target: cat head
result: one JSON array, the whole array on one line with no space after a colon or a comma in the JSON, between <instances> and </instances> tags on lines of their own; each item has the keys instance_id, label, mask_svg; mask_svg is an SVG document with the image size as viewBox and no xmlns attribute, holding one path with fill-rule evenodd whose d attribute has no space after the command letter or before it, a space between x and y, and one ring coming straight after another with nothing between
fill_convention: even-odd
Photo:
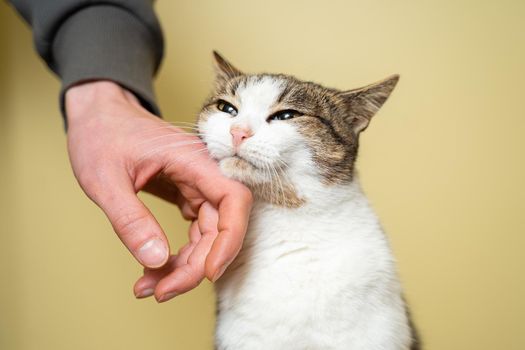
<instances>
[{"instance_id":1,"label":"cat head","mask_svg":"<svg viewBox=\"0 0 525 350\"><path fill-rule=\"evenodd\" d=\"M211 156L216 159L225 175L242 182L251 188L257 198L281 206L296 207L308 200L308 189L317 185L324 186L343 185L351 182L354 174L354 164L357 154L360 133L367 128L371 119L387 99L397 83L399 77L395 75L376 83L361 88L344 91L324 87L315 83L302 81L294 77L281 74L244 74L214 51L216 76L214 89L210 97L205 103L198 117L198 128Z\"/></svg>"}]
</instances>

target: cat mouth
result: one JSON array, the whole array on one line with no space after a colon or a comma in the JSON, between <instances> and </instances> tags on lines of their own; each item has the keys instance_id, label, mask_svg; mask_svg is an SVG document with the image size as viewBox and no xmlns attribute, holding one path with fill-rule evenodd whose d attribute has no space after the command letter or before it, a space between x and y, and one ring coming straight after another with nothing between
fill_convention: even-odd
<instances>
[{"instance_id":1,"label":"cat mouth","mask_svg":"<svg viewBox=\"0 0 525 350\"><path fill-rule=\"evenodd\" d=\"M253 163L247 159L237 154L236 154L231 157L229 157L233 159L234 164L240 166L241 168L245 168L247 165L255 170L259 170L259 167L258 167Z\"/></svg>"},{"instance_id":2,"label":"cat mouth","mask_svg":"<svg viewBox=\"0 0 525 350\"><path fill-rule=\"evenodd\" d=\"M253 184L261 182L261 179L259 179L261 172L258 167L253 164L252 162L241 156L237 155L233 155L224 158L219 161L220 167L225 175L231 178L239 181L247 185Z\"/></svg>"}]
</instances>

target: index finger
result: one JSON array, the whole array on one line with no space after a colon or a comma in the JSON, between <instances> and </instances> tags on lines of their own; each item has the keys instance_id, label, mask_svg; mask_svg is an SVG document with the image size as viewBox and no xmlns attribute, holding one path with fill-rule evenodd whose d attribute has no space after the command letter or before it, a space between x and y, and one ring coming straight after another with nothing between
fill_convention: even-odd
<instances>
[{"instance_id":1,"label":"index finger","mask_svg":"<svg viewBox=\"0 0 525 350\"><path fill-rule=\"evenodd\" d=\"M219 181L215 180L212 184L206 184L200 189L203 193L218 211L219 217L217 228L219 232L206 259L205 269L206 277L214 283L224 272L240 251L248 225L248 221L253 199L250 190L240 183L227 179L222 179ZM209 185L212 185L213 191L206 191Z\"/></svg>"}]
</instances>

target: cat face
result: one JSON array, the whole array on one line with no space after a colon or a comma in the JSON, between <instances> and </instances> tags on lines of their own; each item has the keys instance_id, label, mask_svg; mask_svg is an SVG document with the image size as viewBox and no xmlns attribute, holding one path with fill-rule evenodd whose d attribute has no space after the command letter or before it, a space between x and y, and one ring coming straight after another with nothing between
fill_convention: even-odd
<instances>
[{"instance_id":1,"label":"cat face","mask_svg":"<svg viewBox=\"0 0 525 350\"><path fill-rule=\"evenodd\" d=\"M280 206L298 207L307 200L305 192L300 190L300 182L308 178L328 186L348 183L352 180L354 163L357 155L359 133L367 127L371 118L386 100L398 81L398 75L363 88L345 91L326 88L314 83L301 81L291 76L268 74L247 75L239 71L214 51L216 66L216 75L215 89L203 108L198 119L199 130L211 156L217 160L224 174L248 185L258 198Z\"/></svg>"}]
</instances>

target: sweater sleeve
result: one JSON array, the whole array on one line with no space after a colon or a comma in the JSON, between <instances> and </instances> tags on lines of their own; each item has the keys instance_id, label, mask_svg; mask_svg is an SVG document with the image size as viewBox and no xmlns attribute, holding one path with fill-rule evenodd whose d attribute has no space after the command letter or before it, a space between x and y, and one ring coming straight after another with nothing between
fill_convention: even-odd
<instances>
[{"instance_id":1,"label":"sweater sleeve","mask_svg":"<svg viewBox=\"0 0 525 350\"><path fill-rule=\"evenodd\" d=\"M85 81L96 80L112 80L134 93L148 110L155 114L159 115L152 84L153 77L159 68L163 54L163 38L161 28L153 9L152 0L115 0L111 1L75 0L55 0L51 1L33 0L11 0L10 2L32 27L35 46L38 52L48 65L62 80L60 99L62 112L64 112L64 94L69 87Z\"/></svg>"}]
</instances>

